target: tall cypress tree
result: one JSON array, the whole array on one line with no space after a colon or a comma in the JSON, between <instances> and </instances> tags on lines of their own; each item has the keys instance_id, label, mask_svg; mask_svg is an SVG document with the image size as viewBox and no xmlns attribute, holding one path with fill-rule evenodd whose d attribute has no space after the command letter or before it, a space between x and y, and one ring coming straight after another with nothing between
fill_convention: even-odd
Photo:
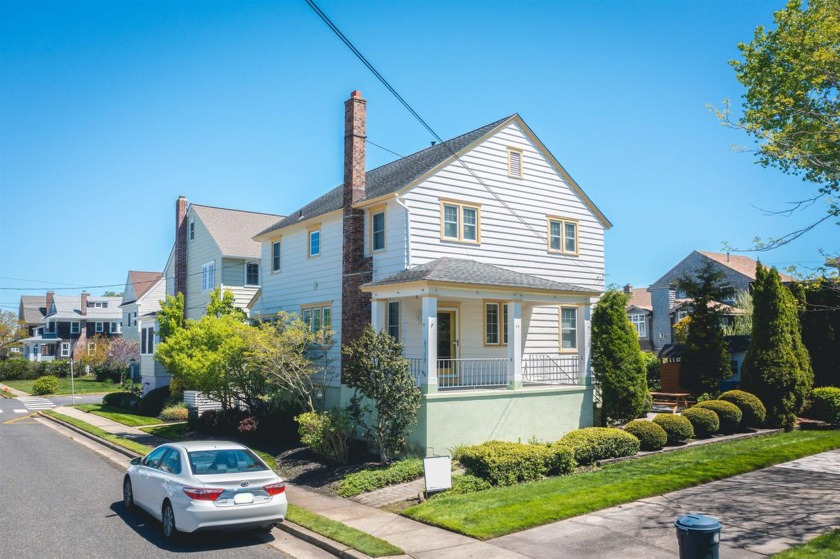
<instances>
[{"instance_id":1,"label":"tall cypress tree","mask_svg":"<svg viewBox=\"0 0 840 559\"><path fill-rule=\"evenodd\" d=\"M797 414L801 411L805 398L813 383L813 375L807 350L802 342L797 307L793 294L781 284L780 276L775 268L767 270L759 262L756 269L756 278L753 290L754 315L751 342L742 369L741 388L757 396L767 408L767 425L790 428L794 425Z\"/></svg>"},{"instance_id":2,"label":"tall cypress tree","mask_svg":"<svg viewBox=\"0 0 840 559\"><path fill-rule=\"evenodd\" d=\"M730 355L721 325L722 314L717 302L723 298L723 290L721 286L723 275L711 262L707 262L697 273L695 279L684 277L679 280L679 287L693 300L691 318L685 347L680 364L680 386L694 393L713 392L718 391L718 381L731 377Z\"/></svg>"},{"instance_id":3,"label":"tall cypress tree","mask_svg":"<svg viewBox=\"0 0 840 559\"><path fill-rule=\"evenodd\" d=\"M603 425L616 422L621 423L637 418L646 411L647 382L646 372L636 331L629 319L625 310L627 295L614 289L606 292L595 307L592 317L592 339L591 346L593 375L600 388L602 396L602 406L601 421Z\"/></svg>"}]
</instances>

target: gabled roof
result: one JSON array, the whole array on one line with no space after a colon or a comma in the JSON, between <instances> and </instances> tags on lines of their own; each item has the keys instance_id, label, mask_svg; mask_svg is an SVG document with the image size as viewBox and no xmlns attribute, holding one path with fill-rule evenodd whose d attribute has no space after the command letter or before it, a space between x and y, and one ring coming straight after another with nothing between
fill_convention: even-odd
<instances>
[{"instance_id":1,"label":"gabled roof","mask_svg":"<svg viewBox=\"0 0 840 559\"><path fill-rule=\"evenodd\" d=\"M220 250L223 256L227 256L247 258L260 258L260 243L252 240L255 235L278 220L284 217L280 215L245 211L191 204L190 208L199 217Z\"/></svg>"},{"instance_id":2,"label":"gabled roof","mask_svg":"<svg viewBox=\"0 0 840 559\"><path fill-rule=\"evenodd\" d=\"M21 298L19 312L19 318L28 324L39 324L43 323L43 319L47 312L46 305L46 296L31 296L23 295Z\"/></svg>"},{"instance_id":3,"label":"gabled roof","mask_svg":"<svg viewBox=\"0 0 840 559\"><path fill-rule=\"evenodd\" d=\"M576 191L607 228L611 225L585 194L522 120L518 113L501 119L454 138L427 148L367 172L365 176L365 196L356 203L359 204L398 192L454 157L453 153L458 154L486 136L514 121L521 125L528 136L537 143L551 161L556 164L571 188ZM303 207L291 213L287 217L258 233L257 236L262 236L305 220L339 210L343 205L343 186L339 185Z\"/></svg>"},{"instance_id":4,"label":"gabled roof","mask_svg":"<svg viewBox=\"0 0 840 559\"><path fill-rule=\"evenodd\" d=\"M56 295L54 297L55 313L49 314L49 318L61 320L109 320L118 319L122 317L122 311L120 308L122 297L88 296L88 303L103 302L107 302L108 306L104 308L87 307L85 316L81 314L81 299L79 295L74 296Z\"/></svg>"},{"instance_id":5,"label":"gabled roof","mask_svg":"<svg viewBox=\"0 0 840 559\"><path fill-rule=\"evenodd\" d=\"M630 291L628 300L625 308L629 311L632 308L643 310L652 311L652 307L651 294L648 290L648 288L637 288Z\"/></svg>"},{"instance_id":6,"label":"gabled roof","mask_svg":"<svg viewBox=\"0 0 840 559\"><path fill-rule=\"evenodd\" d=\"M377 281L366 284L362 287L375 287L423 281L430 282L455 283L468 285L540 290L556 292L569 292L594 293L591 289L565 283L557 282L531 275L512 271L492 265L477 262L473 260L443 257L392 275Z\"/></svg>"},{"instance_id":7,"label":"gabled roof","mask_svg":"<svg viewBox=\"0 0 840 559\"><path fill-rule=\"evenodd\" d=\"M164 275L160 272L129 271L128 281L133 291L134 297L129 299L124 297L122 304L130 303L139 299L155 285Z\"/></svg>"},{"instance_id":8,"label":"gabled roof","mask_svg":"<svg viewBox=\"0 0 840 559\"><path fill-rule=\"evenodd\" d=\"M705 251L696 251L700 254L714 261L738 272L754 280L757 261L746 256L716 253ZM795 279L780 272L780 277L782 282L791 282Z\"/></svg>"}]
</instances>

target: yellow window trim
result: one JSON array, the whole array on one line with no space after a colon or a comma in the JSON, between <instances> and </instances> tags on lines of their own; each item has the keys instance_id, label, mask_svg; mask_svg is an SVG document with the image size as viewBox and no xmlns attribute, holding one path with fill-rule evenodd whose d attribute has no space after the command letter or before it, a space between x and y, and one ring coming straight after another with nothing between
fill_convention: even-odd
<instances>
[{"instance_id":1,"label":"yellow window trim","mask_svg":"<svg viewBox=\"0 0 840 559\"><path fill-rule=\"evenodd\" d=\"M549 253L562 254L574 256L579 256L580 250L580 223L578 219L552 215L546 215L547 249ZM566 237L565 226L567 222L575 225L576 236L575 241L575 252L570 252L565 250L566 242ZM561 230L560 241L560 251L551 247L551 222L559 222Z\"/></svg>"},{"instance_id":2,"label":"yellow window trim","mask_svg":"<svg viewBox=\"0 0 840 559\"><path fill-rule=\"evenodd\" d=\"M387 229L386 221L382 221L385 228L383 230L383 248L373 250L373 216L376 214L383 213L383 220L387 220L386 210L387 206L386 204L381 204L368 209L368 241L369 253L377 253L385 251L387 247L387 237L386 233Z\"/></svg>"},{"instance_id":3,"label":"yellow window trim","mask_svg":"<svg viewBox=\"0 0 840 559\"><path fill-rule=\"evenodd\" d=\"M504 347L508 345L508 343L504 341L504 308L507 303L506 301L496 300L482 300L482 313L483 335L483 345L486 347ZM487 323L486 308L488 304L498 304L498 337L499 341L496 343L487 343Z\"/></svg>"},{"instance_id":4,"label":"yellow window trim","mask_svg":"<svg viewBox=\"0 0 840 559\"><path fill-rule=\"evenodd\" d=\"M510 147L507 148L508 162L508 176L514 178L523 178L524 156L524 150L520 148ZM519 174L514 174L512 171L512 153L517 153L520 157Z\"/></svg>"},{"instance_id":5,"label":"yellow window trim","mask_svg":"<svg viewBox=\"0 0 840 559\"><path fill-rule=\"evenodd\" d=\"M558 305L558 352L562 354L579 354L578 339L577 340L578 329L577 320L582 307L581 305ZM562 320L562 309L576 309L576 316L575 329L576 337L575 341L576 347L573 349L564 349L562 346L562 327L563 329Z\"/></svg>"},{"instance_id":6,"label":"yellow window trim","mask_svg":"<svg viewBox=\"0 0 840 559\"><path fill-rule=\"evenodd\" d=\"M481 244L481 205L476 203L440 198L440 237L441 241L468 243L469 244ZM458 209L458 238L445 236L445 206L456 206ZM474 209L476 212L476 240L463 238L463 208Z\"/></svg>"}]
</instances>

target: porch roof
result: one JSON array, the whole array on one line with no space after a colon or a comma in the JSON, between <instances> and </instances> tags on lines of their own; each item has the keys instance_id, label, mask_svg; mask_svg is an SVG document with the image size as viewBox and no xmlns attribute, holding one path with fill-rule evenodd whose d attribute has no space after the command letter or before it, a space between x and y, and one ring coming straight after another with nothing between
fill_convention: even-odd
<instances>
[{"instance_id":1,"label":"porch roof","mask_svg":"<svg viewBox=\"0 0 840 559\"><path fill-rule=\"evenodd\" d=\"M45 338L39 335L40 336L36 336L25 338L18 341L21 343L37 343L54 344L63 341L61 338Z\"/></svg>"},{"instance_id":2,"label":"porch roof","mask_svg":"<svg viewBox=\"0 0 840 559\"><path fill-rule=\"evenodd\" d=\"M459 284L466 286L476 286L520 290L572 293L583 295L598 295L597 291L568 283L551 281L537 276L512 271L500 267L471 260L446 257L442 257L362 286L365 291L373 291L377 288L420 282L430 283Z\"/></svg>"}]
</instances>

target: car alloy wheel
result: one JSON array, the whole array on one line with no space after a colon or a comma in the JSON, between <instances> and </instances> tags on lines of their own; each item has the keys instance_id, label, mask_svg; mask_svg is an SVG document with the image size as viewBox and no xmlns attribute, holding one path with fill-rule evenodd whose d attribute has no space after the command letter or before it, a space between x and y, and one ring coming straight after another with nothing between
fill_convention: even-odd
<instances>
[{"instance_id":1,"label":"car alloy wheel","mask_svg":"<svg viewBox=\"0 0 840 559\"><path fill-rule=\"evenodd\" d=\"M134 506L132 485L130 480L127 476L124 480L123 489L123 499L125 508L130 509Z\"/></svg>"},{"instance_id":2,"label":"car alloy wheel","mask_svg":"<svg viewBox=\"0 0 840 559\"><path fill-rule=\"evenodd\" d=\"M163 534L166 539L173 539L177 533L174 516L174 513L170 503L166 502L163 508L162 514Z\"/></svg>"}]
</instances>

